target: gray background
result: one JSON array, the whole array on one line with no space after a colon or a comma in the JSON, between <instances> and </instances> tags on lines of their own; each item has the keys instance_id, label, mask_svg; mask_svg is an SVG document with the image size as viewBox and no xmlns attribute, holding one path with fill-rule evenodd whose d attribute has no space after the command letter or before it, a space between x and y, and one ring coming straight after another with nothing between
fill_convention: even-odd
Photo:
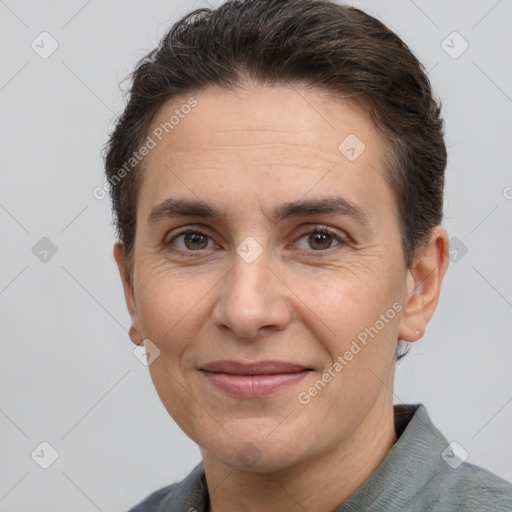
<instances>
[{"instance_id":1,"label":"gray background","mask_svg":"<svg viewBox=\"0 0 512 512\"><path fill-rule=\"evenodd\" d=\"M2 352L0 363L0 436L1 440L0 511L125 511L154 489L182 478L201 460L197 446L180 431L161 404L145 367L134 357L121 283L112 255L114 239L109 202L95 199L91 191L104 183L100 150L115 114L121 112L123 99L119 86L137 60L154 45L177 17L207 2L62 0L49 2L0 0L0 138L2 142L0 185L0 293ZM512 1L401 0L390 2L354 1L355 5L380 18L402 37L428 69L433 86L444 103L449 161L446 178L445 226L457 240L437 311L424 337L397 369L395 402L422 402L449 441L458 441L469 453L469 460L512 481L512 380L510 368L512 357L512 159L511 128L512 106ZM31 48L32 40L41 47L42 31L47 31L58 43L58 49L45 60ZM58 452L58 459L44 470L30 456L35 449L41 460L51 452L36 450L44 440ZM45 236L58 248L41 262L38 243ZM462 55L464 40L470 45ZM43 48L51 48L48 38Z\"/></svg>"}]
</instances>

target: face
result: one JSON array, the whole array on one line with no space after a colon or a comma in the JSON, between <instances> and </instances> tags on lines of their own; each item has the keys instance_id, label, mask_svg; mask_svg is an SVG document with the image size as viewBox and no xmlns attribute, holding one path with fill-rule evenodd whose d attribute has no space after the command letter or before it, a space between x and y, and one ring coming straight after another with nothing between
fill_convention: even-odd
<instances>
[{"instance_id":1,"label":"face","mask_svg":"<svg viewBox=\"0 0 512 512\"><path fill-rule=\"evenodd\" d=\"M147 339L150 353L159 354L149 366L153 382L166 409L188 436L207 452L231 467L243 467L245 451L258 460L258 471L278 470L326 451L348 439L376 408L391 402L395 346L398 337L414 342L410 301L415 282L404 263L396 198L383 176L384 141L373 122L355 103L312 90L284 87L263 88L249 87L232 93L212 87L185 98L171 100L160 109L149 132L157 145L147 154L138 198L133 283L124 281L126 298L132 321L130 336L136 345ZM242 368L243 375L233 376L231 367L210 367L219 360L249 364L267 361L291 363L299 367ZM177 111L186 112L160 142L153 134ZM114 252L121 271L123 264L119 244ZM251 369L260 375L247 376Z\"/></svg>"}]
</instances>

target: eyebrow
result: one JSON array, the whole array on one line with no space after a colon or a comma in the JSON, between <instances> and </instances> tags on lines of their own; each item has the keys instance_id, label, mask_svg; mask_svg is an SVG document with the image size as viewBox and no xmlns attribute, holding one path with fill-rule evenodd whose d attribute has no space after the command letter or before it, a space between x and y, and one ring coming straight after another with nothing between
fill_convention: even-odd
<instances>
[{"instance_id":1,"label":"eyebrow","mask_svg":"<svg viewBox=\"0 0 512 512\"><path fill-rule=\"evenodd\" d=\"M295 217L300 217L318 214L335 214L349 217L364 225L369 225L369 215L365 209L342 197L336 196L323 198L306 200L300 200L284 203L274 208L271 214L271 219L276 222ZM184 217L195 217L216 219L226 221L228 217L226 213L215 206L201 201L194 200L169 198L153 208L148 217L148 224L152 225L165 218Z\"/></svg>"}]
</instances>

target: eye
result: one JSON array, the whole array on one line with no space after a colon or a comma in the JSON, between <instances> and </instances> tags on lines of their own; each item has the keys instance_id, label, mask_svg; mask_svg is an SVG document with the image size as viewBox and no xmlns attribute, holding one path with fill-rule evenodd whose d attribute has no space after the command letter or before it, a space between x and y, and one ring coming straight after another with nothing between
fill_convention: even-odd
<instances>
[{"instance_id":1,"label":"eye","mask_svg":"<svg viewBox=\"0 0 512 512\"><path fill-rule=\"evenodd\" d=\"M183 252L192 251L197 251L213 247L208 243L213 244L213 242L208 235L198 230L189 228L189 229L178 234L165 243L165 245L173 245Z\"/></svg>"},{"instance_id":2,"label":"eye","mask_svg":"<svg viewBox=\"0 0 512 512\"><path fill-rule=\"evenodd\" d=\"M324 252L335 247L346 245L347 243L343 236L325 226L315 226L314 229L306 232L295 241L295 246L302 250L318 252ZM171 246L172 249L182 253L200 252L205 249L212 249L215 245L211 237L198 229L192 228L188 228L164 242L164 246Z\"/></svg>"},{"instance_id":3,"label":"eye","mask_svg":"<svg viewBox=\"0 0 512 512\"><path fill-rule=\"evenodd\" d=\"M346 242L340 235L323 226L318 226L301 236L296 243L299 249L318 251L325 251L339 245L344 245Z\"/></svg>"}]
</instances>

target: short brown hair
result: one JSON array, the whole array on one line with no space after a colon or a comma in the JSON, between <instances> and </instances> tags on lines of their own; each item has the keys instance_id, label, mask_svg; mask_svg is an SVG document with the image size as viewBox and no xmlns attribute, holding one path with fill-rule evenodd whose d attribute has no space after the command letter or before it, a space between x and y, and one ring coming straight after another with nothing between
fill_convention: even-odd
<instances>
[{"instance_id":1,"label":"short brown hair","mask_svg":"<svg viewBox=\"0 0 512 512\"><path fill-rule=\"evenodd\" d=\"M127 105L116 125L105 148L105 167L115 218L117 233L123 245L128 276L133 277L137 195L141 168L140 163L123 180L116 180L118 171L144 142L152 120L163 103L172 98L196 92L212 84L233 90L247 80L264 85L304 84L357 100L373 118L387 143L385 176L397 199L405 265L411 266L416 248L429 239L432 228L440 224L442 219L444 176L447 161L440 101L434 98L425 69L402 40L381 22L359 9L325 0L230 0L213 10L204 8L193 11L177 22L159 43L135 68Z\"/></svg>"}]
</instances>

